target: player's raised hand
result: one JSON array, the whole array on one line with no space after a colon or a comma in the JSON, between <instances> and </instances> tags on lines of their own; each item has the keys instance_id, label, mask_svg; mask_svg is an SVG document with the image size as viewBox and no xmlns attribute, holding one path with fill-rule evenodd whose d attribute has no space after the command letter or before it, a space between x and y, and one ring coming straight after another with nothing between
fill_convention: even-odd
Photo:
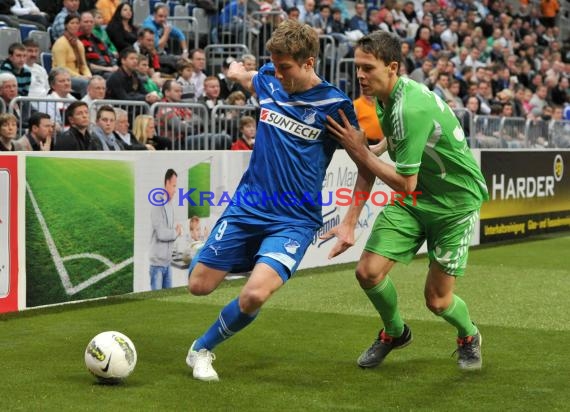
<instances>
[{"instance_id":1,"label":"player's raised hand","mask_svg":"<svg viewBox=\"0 0 570 412\"><path fill-rule=\"evenodd\" d=\"M227 72L226 76L231 79L235 79L237 78L241 75L246 72L243 62L233 61L230 65Z\"/></svg>"},{"instance_id":2,"label":"player's raised hand","mask_svg":"<svg viewBox=\"0 0 570 412\"><path fill-rule=\"evenodd\" d=\"M342 223L340 225L336 226L324 234L320 236L320 239L329 239L333 237L337 237L337 241L329 253L328 258L330 259L339 255L345 251L349 248L354 245L355 241L354 234L354 228L346 224Z\"/></svg>"}]
</instances>

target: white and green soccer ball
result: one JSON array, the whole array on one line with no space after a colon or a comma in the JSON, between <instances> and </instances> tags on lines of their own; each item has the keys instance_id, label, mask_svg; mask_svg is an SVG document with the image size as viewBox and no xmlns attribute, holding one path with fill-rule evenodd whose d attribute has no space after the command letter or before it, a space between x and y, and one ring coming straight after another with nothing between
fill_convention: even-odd
<instances>
[{"instance_id":1,"label":"white and green soccer ball","mask_svg":"<svg viewBox=\"0 0 570 412\"><path fill-rule=\"evenodd\" d=\"M119 332L113 331L106 331L95 336L89 343L85 351L85 363L88 369L97 379L103 383L114 384L119 383L130 375L133 371L137 362L137 353L133 342L125 335Z\"/></svg>"}]
</instances>

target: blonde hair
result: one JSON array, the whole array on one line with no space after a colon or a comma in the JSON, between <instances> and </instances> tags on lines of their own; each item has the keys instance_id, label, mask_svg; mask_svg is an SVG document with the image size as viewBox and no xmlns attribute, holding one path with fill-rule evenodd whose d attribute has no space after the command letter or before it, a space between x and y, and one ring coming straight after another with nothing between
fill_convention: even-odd
<instances>
[{"instance_id":1,"label":"blonde hair","mask_svg":"<svg viewBox=\"0 0 570 412\"><path fill-rule=\"evenodd\" d=\"M289 55L300 64L304 63L309 57L313 57L317 59L319 52L319 37L315 30L309 25L300 23L294 20L290 19L282 22L272 34L271 38L266 42L266 48L271 54L282 55Z\"/></svg>"},{"instance_id":2,"label":"blonde hair","mask_svg":"<svg viewBox=\"0 0 570 412\"><path fill-rule=\"evenodd\" d=\"M245 102L247 100L245 94L241 91L238 90L231 93L229 95L226 100L227 104L231 105L235 105L235 103L236 101L241 99L242 100Z\"/></svg>"},{"instance_id":3,"label":"blonde hair","mask_svg":"<svg viewBox=\"0 0 570 412\"><path fill-rule=\"evenodd\" d=\"M133 130L133 134L137 139L137 140L143 144L147 144L149 139L153 138L153 136L147 136L147 127L150 121L154 121L153 117L149 115L138 115L134 121Z\"/></svg>"},{"instance_id":4,"label":"blonde hair","mask_svg":"<svg viewBox=\"0 0 570 412\"><path fill-rule=\"evenodd\" d=\"M2 113L4 114L0 114L0 127L4 126L6 123L13 122L16 124L18 123L16 116L12 114L8 113Z\"/></svg>"},{"instance_id":5,"label":"blonde hair","mask_svg":"<svg viewBox=\"0 0 570 412\"><path fill-rule=\"evenodd\" d=\"M255 125L256 124L256 120L251 116L242 116L239 123L239 129L241 130L246 126L251 124Z\"/></svg>"}]
</instances>

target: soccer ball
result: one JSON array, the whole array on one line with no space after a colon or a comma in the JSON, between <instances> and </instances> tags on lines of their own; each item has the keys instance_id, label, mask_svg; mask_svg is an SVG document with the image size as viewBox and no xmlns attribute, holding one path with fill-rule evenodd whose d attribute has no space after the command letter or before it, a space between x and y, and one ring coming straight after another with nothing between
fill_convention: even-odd
<instances>
[{"instance_id":1,"label":"soccer ball","mask_svg":"<svg viewBox=\"0 0 570 412\"><path fill-rule=\"evenodd\" d=\"M137 361L137 355L135 347L131 340L125 335L119 332L113 331L106 331L95 336L89 343L85 351L85 363L88 369L97 379L103 383L114 384L119 383L133 372Z\"/></svg>"}]
</instances>

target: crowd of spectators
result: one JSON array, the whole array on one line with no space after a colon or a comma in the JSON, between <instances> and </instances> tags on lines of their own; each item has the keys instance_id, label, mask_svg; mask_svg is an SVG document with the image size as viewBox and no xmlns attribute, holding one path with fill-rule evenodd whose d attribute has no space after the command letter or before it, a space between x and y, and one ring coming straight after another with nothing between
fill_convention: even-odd
<instances>
[{"instance_id":1,"label":"crowd of spectators","mask_svg":"<svg viewBox=\"0 0 570 412\"><path fill-rule=\"evenodd\" d=\"M220 104L257 105L256 98L228 80L224 74L234 58L225 59L218 73L206 73L206 56L202 47L189 51L187 35L168 22L170 7L160 2L138 28L133 22L133 5L117 0L64 0L60 11L40 6L41 0L9 0L0 12L0 21L12 27L24 21L44 30L51 25L52 70L48 73L39 62L39 45L32 39L10 45L7 59L0 63L0 95L7 107L16 96L53 97L67 102L28 102L14 106L14 117L0 118L0 150L142 150L189 147L185 142L201 139L215 141L208 147L246 149L253 147L251 121L238 111L221 114L231 125L207 135L198 115L189 108L175 107L159 110L155 119L102 105L93 113L89 107L93 101L106 99L127 101L201 104L214 116L214 108ZM284 19L298 19L312 26L318 34L334 37L336 47L342 51L337 57L351 57L353 41L374 30L388 31L403 38L401 73L424 84L455 110L464 110L473 114L547 121L569 119L568 81L570 54L568 39L561 38L557 17L561 8L557 0L520 1L488 0L374 1L308 0L256 1L232 0L193 2L206 9L213 29L201 45L223 40L222 34L229 35L228 41L251 38L259 44L252 49L262 55L266 26L272 27ZM372 143L383 137L374 115L374 102L355 94L355 107ZM259 61L252 55L238 56L249 70L257 70ZM12 120L17 126L16 136L12 136ZM52 123L49 129L44 124L49 118Z\"/></svg>"}]
</instances>

